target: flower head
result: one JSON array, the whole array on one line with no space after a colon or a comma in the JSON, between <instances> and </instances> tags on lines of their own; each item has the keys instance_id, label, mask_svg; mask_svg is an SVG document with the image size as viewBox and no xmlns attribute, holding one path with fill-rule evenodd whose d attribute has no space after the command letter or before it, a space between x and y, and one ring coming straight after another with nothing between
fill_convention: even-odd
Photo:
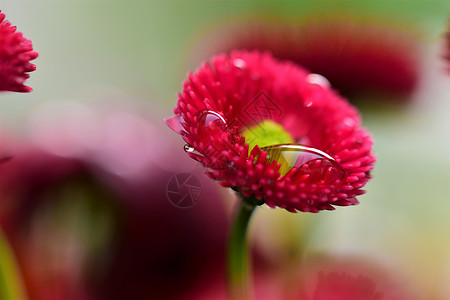
<instances>
[{"instance_id":1,"label":"flower head","mask_svg":"<svg viewBox=\"0 0 450 300\"><path fill-rule=\"evenodd\" d=\"M400 100L406 99L414 91L418 84L420 71L419 57L420 43L417 37L410 30L406 30L401 26L380 20L360 20L353 16L330 16L325 15L310 18L298 23L293 24L288 22L274 24L260 21L248 22L237 27L229 26L223 35L215 33L213 39L220 35L220 41L206 41L210 45L214 45L213 53L238 49L269 51L278 59L288 59L315 73L325 76L337 90L352 101L357 96L379 93L395 96Z\"/></svg>"},{"instance_id":2,"label":"flower head","mask_svg":"<svg viewBox=\"0 0 450 300\"><path fill-rule=\"evenodd\" d=\"M371 151L372 141L368 133L360 127L360 118L355 108L329 88L326 79L318 75L311 74L293 63L275 60L269 53L235 51L228 55L215 56L210 63L205 63L185 81L174 112L175 116L165 121L171 128L180 133L187 144L185 149L190 157L199 161L205 166L207 175L224 185L238 191L245 197L249 197L272 207L278 206L293 212L297 210L315 212L334 209L334 205L344 206L358 204L356 196L365 193L361 189L368 180L375 159Z\"/></svg>"},{"instance_id":3,"label":"flower head","mask_svg":"<svg viewBox=\"0 0 450 300\"><path fill-rule=\"evenodd\" d=\"M30 87L24 85L25 80L29 78L29 74L26 73L36 70L36 66L29 62L38 57L38 53L33 50L32 42L23 37L22 32L16 32L16 27L11 25L8 21L5 20L5 15L0 12L0 91L27 92L33 91Z\"/></svg>"},{"instance_id":4,"label":"flower head","mask_svg":"<svg viewBox=\"0 0 450 300\"><path fill-rule=\"evenodd\" d=\"M444 44L445 42L445 47L444 52L445 50L444 57L445 61L446 59L447 65L447 69L450 74L450 16L447 23L447 30L445 34L445 39Z\"/></svg>"}]
</instances>

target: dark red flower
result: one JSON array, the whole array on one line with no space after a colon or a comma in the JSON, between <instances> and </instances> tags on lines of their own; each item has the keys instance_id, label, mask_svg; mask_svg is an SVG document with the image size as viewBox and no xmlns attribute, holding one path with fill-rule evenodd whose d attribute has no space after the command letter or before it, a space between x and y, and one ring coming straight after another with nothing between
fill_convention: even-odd
<instances>
[{"instance_id":1,"label":"dark red flower","mask_svg":"<svg viewBox=\"0 0 450 300\"><path fill-rule=\"evenodd\" d=\"M366 131L360 127L360 118L355 108L329 88L321 77L309 73L293 63L286 61L277 61L268 53L237 51L228 55L221 55L213 58L210 63L206 63L185 81L173 117L165 122L183 136L189 156L201 162L207 169L207 175L221 183L238 191L245 197L251 197L272 207L278 206L293 212L297 210L315 212L334 209L334 205L344 206L357 204L356 196L365 193L361 189L370 177L369 172L373 167L374 157L371 151L372 139ZM263 130L256 128L269 119L275 132L275 140L286 140L285 136L289 135L294 143L283 145L268 144L265 135L273 135L271 130ZM246 141L244 134L255 139Z\"/></svg>"},{"instance_id":2,"label":"dark red flower","mask_svg":"<svg viewBox=\"0 0 450 300\"><path fill-rule=\"evenodd\" d=\"M357 276L352 276L346 273L331 272L327 274L319 273L318 283L314 295L314 300L349 300L353 299L357 300L361 299L374 300L379 300L383 299L383 295L376 290L376 284L368 278L361 275Z\"/></svg>"},{"instance_id":3,"label":"dark red flower","mask_svg":"<svg viewBox=\"0 0 450 300\"><path fill-rule=\"evenodd\" d=\"M0 91L27 92L32 91L32 88L24 85L24 82L30 77L27 73L35 70L36 66L29 62L38 57L38 53L33 50L32 42L24 37L21 32L16 32L16 27L11 25L8 21L5 20L5 15L0 11Z\"/></svg>"},{"instance_id":4,"label":"dark red flower","mask_svg":"<svg viewBox=\"0 0 450 300\"><path fill-rule=\"evenodd\" d=\"M291 298L296 299L327 300L356 300L411 299L420 298L418 295L420 291L415 289L410 283L410 279L400 270L386 265L380 261L371 260L367 258L351 256L335 256L319 255L310 258L302 264L302 268L299 273L299 280L302 284L303 289L297 289L297 296Z\"/></svg>"},{"instance_id":5,"label":"dark red flower","mask_svg":"<svg viewBox=\"0 0 450 300\"><path fill-rule=\"evenodd\" d=\"M28 296L33 299L178 299L190 290L200 287L213 271L225 282L224 268L227 221L225 211L218 208L221 198L215 186L192 161L176 151L176 137L167 138L166 128L148 121L152 116L142 117L121 111L100 113L82 105L58 103L40 111L35 115L31 138L14 148L14 158L0 167L0 223L10 240L24 274ZM169 191L185 195L192 190L175 190L168 184L183 171L198 179L200 191L195 207L177 207L170 200Z\"/></svg>"},{"instance_id":6,"label":"dark red flower","mask_svg":"<svg viewBox=\"0 0 450 300\"><path fill-rule=\"evenodd\" d=\"M450 19L449 17L447 28L448 26L447 31L445 34L445 49L444 58L446 59L447 65L447 69L450 73Z\"/></svg>"},{"instance_id":7,"label":"dark red flower","mask_svg":"<svg viewBox=\"0 0 450 300\"><path fill-rule=\"evenodd\" d=\"M421 44L411 30L407 30L391 21L382 23L382 20L359 20L353 16L338 17L318 16L294 24L286 22L273 23L257 21L229 26L224 32L214 33L212 40L208 39L206 47L214 53L226 52L235 49L260 50L268 50L277 58L291 60L312 72L322 75L328 79L335 88L352 101L355 96L368 95L375 93L389 94L395 96L399 99L404 99L412 93L418 85L420 70L419 57Z\"/></svg>"},{"instance_id":8,"label":"dark red flower","mask_svg":"<svg viewBox=\"0 0 450 300\"><path fill-rule=\"evenodd\" d=\"M254 291L252 299L275 299L310 300L379 300L402 299L427 299L422 295L422 291L412 285L410 279L400 270L385 265L379 261L373 261L367 258L355 257L316 255L306 257L301 263L291 261L289 265L279 266L275 268L273 266L265 270L254 270ZM224 282L217 280L212 273L202 288L187 295L184 299L228 299Z\"/></svg>"}]
</instances>

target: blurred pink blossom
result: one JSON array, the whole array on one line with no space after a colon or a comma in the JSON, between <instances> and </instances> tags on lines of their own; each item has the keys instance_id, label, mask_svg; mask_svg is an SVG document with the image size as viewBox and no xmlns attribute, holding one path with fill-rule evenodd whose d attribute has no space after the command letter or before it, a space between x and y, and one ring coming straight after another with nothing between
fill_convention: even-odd
<instances>
[{"instance_id":1,"label":"blurred pink blossom","mask_svg":"<svg viewBox=\"0 0 450 300\"><path fill-rule=\"evenodd\" d=\"M174 299L201 284L212 270L224 278L223 270L227 220L221 198L214 184L202 175L202 171L179 151L181 146L165 134L168 130L162 122L153 123L151 113L145 116L112 109L94 108L73 102L51 105L37 112L33 119L29 137L16 147L13 159L3 165L0 175L0 221L11 241L25 275L26 284L31 299L149 299ZM193 207L185 209L174 206L168 199L168 182L182 171L198 178L201 190L200 198Z\"/></svg>"}]
</instances>

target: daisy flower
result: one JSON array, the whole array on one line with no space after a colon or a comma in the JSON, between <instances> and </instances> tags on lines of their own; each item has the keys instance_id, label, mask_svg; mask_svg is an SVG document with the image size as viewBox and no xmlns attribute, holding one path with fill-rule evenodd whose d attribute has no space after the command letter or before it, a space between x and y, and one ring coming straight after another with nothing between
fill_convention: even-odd
<instances>
[{"instance_id":1,"label":"daisy flower","mask_svg":"<svg viewBox=\"0 0 450 300\"><path fill-rule=\"evenodd\" d=\"M175 116L165 121L170 127L181 135L186 143L185 149L189 156L205 166L207 175L226 187L230 187L241 194L246 200L259 205L264 203L271 207L280 207L290 211L317 212L323 210L333 210L335 206L345 206L358 204L357 196L365 193L361 189L369 179L375 158L371 150L372 140L367 131L361 127L358 111L330 88L327 80L322 76L310 73L292 62L275 60L269 53L235 51L228 55L220 55L205 63L194 73L188 75L174 111Z\"/></svg>"},{"instance_id":2,"label":"daisy flower","mask_svg":"<svg viewBox=\"0 0 450 300\"><path fill-rule=\"evenodd\" d=\"M210 48L213 53L238 49L269 51L278 59L289 59L314 73L323 75L330 81L333 87L352 101L359 96L376 94L390 95L399 100L406 100L417 87L420 79L420 60L421 44L418 34L402 25L389 20L361 19L351 15L339 16L325 16L314 16L297 23L287 22L272 23L256 21L229 27L222 32L215 32L211 40L206 41L205 48ZM215 39L220 35L220 40Z\"/></svg>"}]
</instances>

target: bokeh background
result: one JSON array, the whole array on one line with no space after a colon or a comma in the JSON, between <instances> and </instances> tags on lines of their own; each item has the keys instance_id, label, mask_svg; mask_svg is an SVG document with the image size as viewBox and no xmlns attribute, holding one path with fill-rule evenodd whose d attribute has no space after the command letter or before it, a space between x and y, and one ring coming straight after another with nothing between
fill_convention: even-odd
<instances>
[{"instance_id":1,"label":"bokeh background","mask_svg":"<svg viewBox=\"0 0 450 300\"><path fill-rule=\"evenodd\" d=\"M224 297L224 247L236 196L207 179L200 168L184 154L182 140L162 124L162 119L171 115L187 71L192 71L212 54L228 50L233 34L251 29L261 23L294 25L310 19L317 26L335 19L353 24L366 20L381 28L379 35L363 34L356 37L356 46L379 39L388 50L397 46L385 43L385 36L393 35L393 40L407 40L416 55L412 61L418 79L409 93L398 94L373 91L350 98L361 111L364 126L372 133L377 161L372 180L366 186L367 194L360 196L360 205L317 214L295 213L261 207L256 213L251 229L257 298L276 299L294 297L301 299L333 299L325 292L354 289L348 281L364 287L360 299L450 299L450 81L449 62L444 60L446 31L449 27L450 2L444 1L374 1L225 2L215 1L3 1L0 8L8 20L29 38L40 55L36 61L37 69L26 83L35 90L30 94L2 93L0 101L1 148L15 157L0 169L0 219L26 295L32 299L145 299L156 298L217 299ZM182 210L172 205L167 196L167 183L178 173L192 174L201 181L202 193L196 205ZM376 76L385 76L397 70L387 67ZM352 82L348 72L343 79Z\"/></svg>"}]
</instances>

